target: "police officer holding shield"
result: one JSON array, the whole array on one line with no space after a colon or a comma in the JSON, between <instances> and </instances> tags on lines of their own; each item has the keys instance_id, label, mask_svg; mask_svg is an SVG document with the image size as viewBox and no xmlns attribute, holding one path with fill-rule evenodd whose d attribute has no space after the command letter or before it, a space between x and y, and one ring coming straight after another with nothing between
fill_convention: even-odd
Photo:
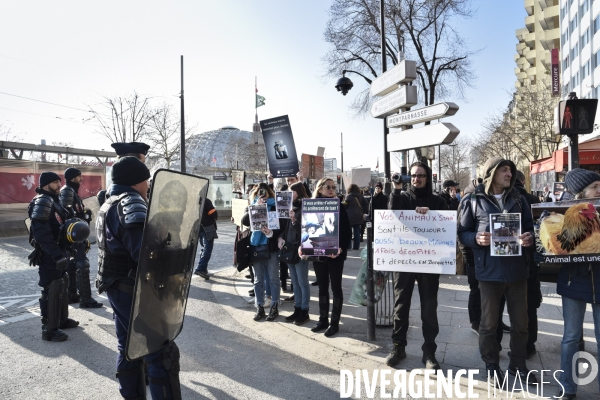
<instances>
[{"instance_id":1,"label":"police officer holding shield","mask_svg":"<svg viewBox=\"0 0 600 400\"><path fill-rule=\"evenodd\" d=\"M145 398L146 392L143 363L141 359L130 361L125 357L125 351L132 310L133 292L147 210L146 198L148 191L148 180L151 174L145 164L136 157L126 156L119 159L113 166L111 173L113 184L109 189L106 201L99 211L96 224L99 253L99 265L96 283L99 293L106 292L113 311L118 342L117 371L121 395L125 398ZM143 357L148 366L149 384L153 399L181 399L181 391L179 381L179 350L173 341L161 350Z\"/></svg>"},{"instance_id":2,"label":"police officer holding shield","mask_svg":"<svg viewBox=\"0 0 600 400\"><path fill-rule=\"evenodd\" d=\"M91 297L90 274L90 265L86 254L89 247L89 242L76 243L71 246L71 251L72 257L67 268L67 272L69 276L69 303L79 302L81 308L99 308L104 305ZM89 224L91 221L91 211L85 209L82 200L78 194L78 191L82 180L81 171L75 168L67 168L64 173L65 181L65 185L61 188L59 197L61 205L74 216L85 221Z\"/></svg>"},{"instance_id":3,"label":"police officer holding shield","mask_svg":"<svg viewBox=\"0 0 600 400\"><path fill-rule=\"evenodd\" d=\"M61 180L55 172L43 172L39 179L39 187L35 189L37 194L30 203L28 207L28 214L31 220L30 235L30 242L34 249L29 258L31 264L39 267L39 280L38 285L42 287L41 296L39 300L42 319L42 339L47 341L58 342L66 340L68 336L61 329L75 328L80 323L68 317L68 294L69 278L65 271L68 264L69 255L68 251L69 243L64 237L64 224L69 217L69 212L60 205L58 196L60 192ZM84 239L88 239L86 234Z\"/></svg>"}]
</instances>

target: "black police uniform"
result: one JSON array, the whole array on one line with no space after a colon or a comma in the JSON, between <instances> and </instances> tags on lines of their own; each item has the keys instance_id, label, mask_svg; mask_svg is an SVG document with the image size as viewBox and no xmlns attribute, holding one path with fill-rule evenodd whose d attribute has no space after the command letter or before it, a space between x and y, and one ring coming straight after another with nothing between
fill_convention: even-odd
<instances>
[{"instance_id":1,"label":"black police uniform","mask_svg":"<svg viewBox=\"0 0 600 400\"><path fill-rule=\"evenodd\" d=\"M74 243L71 247L71 252L73 256L70 260L67 268L67 272L69 276L69 303L80 302L80 307L87 308L95 308L102 307L102 304L91 297L90 274L90 265L86 254L89 247L89 242ZM60 203L74 217L84 220L89 224L91 219L91 214L90 210L86 210L81 198L78 194L79 184L68 181L61 189L59 197ZM79 296L76 292L79 291Z\"/></svg>"},{"instance_id":2,"label":"black police uniform","mask_svg":"<svg viewBox=\"0 0 600 400\"><path fill-rule=\"evenodd\" d=\"M147 208L144 198L136 191L129 186L113 184L109 190L109 196L100 210L96 221L97 239L99 247L99 265L96 283L99 293L106 292L113 311L118 342L117 375L120 385L120 394L126 398L145 398L145 380L142 360L128 361L125 355L125 349L133 300L133 289L139 257ZM161 350L144 357L148 368L149 381L152 397L156 399L181 399L181 391L179 381L179 350L174 342Z\"/></svg>"},{"instance_id":3,"label":"black police uniform","mask_svg":"<svg viewBox=\"0 0 600 400\"><path fill-rule=\"evenodd\" d=\"M35 248L36 253L34 264L39 266L39 280L38 285L42 287L42 293L39 300L42 319L42 339L50 341L64 341L68 336L60 329L73 328L79 324L68 317L68 295L69 277L65 272L68 262L67 244L59 240L61 227L69 216L69 212L60 205L58 196L42 189L37 187L36 195L28 206L28 214L31 219L31 228L30 239Z\"/></svg>"}]
</instances>

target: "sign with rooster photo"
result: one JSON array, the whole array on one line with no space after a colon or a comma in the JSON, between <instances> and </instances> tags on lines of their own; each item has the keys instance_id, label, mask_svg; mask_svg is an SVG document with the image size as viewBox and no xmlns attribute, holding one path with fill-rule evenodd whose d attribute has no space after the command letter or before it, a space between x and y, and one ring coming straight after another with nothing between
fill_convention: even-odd
<instances>
[{"instance_id":1,"label":"sign with rooster photo","mask_svg":"<svg viewBox=\"0 0 600 400\"><path fill-rule=\"evenodd\" d=\"M591 199L571 200L557 202L533 204L532 209L536 239L536 249L543 257L542 263L550 264L565 263L577 263L596 262L600 261L600 219L597 209L600 205L600 199L595 198Z\"/></svg>"}]
</instances>

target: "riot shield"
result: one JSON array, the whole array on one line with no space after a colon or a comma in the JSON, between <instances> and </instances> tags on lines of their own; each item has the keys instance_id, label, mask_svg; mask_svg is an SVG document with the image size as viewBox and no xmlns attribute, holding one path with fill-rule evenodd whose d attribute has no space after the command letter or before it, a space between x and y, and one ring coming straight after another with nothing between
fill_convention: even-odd
<instances>
[{"instance_id":1,"label":"riot shield","mask_svg":"<svg viewBox=\"0 0 600 400\"><path fill-rule=\"evenodd\" d=\"M96 218L98 214L100 207L99 201L96 196L90 196L82 200L85 209L89 209L92 213L92 217L90 223L90 234L88 238L91 244L96 244Z\"/></svg>"},{"instance_id":2,"label":"riot shield","mask_svg":"<svg viewBox=\"0 0 600 400\"><path fill-rule=\"evenodd\" d=\"M160 169L154 174L134 288L132 309L125 354L129 360L134 360L159 350L174 340L182 329L184 316L194 265L199 233L201 215L208 188L208 179L173 171Z\"/></svg>"}]
</instances>

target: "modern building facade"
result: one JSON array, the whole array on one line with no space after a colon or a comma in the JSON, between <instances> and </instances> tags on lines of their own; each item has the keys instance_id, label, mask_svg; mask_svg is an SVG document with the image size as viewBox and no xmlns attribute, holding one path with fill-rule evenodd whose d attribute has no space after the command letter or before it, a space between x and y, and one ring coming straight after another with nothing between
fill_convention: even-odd
<instances>
[{"instance_id":1,"label":"modern building facade","mask_svg":"<svg viewBox=\"0 0 600 400\"><path fill-rule=\"evenodd\" d=\"M550 72L551 66L550 50L559 47L560 41L559 14L559 0L524 0L525 9L528 15L525 19L525 27L517 30L516 35L518 42L516 49L515 61L517 65L515 69L517 80L515 84L517 88L529 83L535 84L542 77Z\"/></svg>"}]
</instances>

